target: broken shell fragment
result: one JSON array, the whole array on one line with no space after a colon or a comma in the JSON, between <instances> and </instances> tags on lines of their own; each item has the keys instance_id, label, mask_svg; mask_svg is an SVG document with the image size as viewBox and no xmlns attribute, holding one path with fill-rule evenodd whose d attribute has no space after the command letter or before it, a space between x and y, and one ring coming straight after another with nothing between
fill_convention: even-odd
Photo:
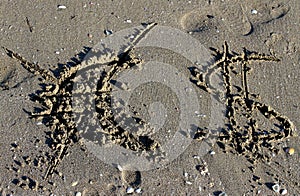
<instances>
[{"instance_id":1,"label":"broken shell fragment","mask_svg":"<svg viewBox=\"0 0 300 196\"><path fill-rule=\"evenodd\" d=\"M66 6L62 5L58 5L57 8L60 9L66 9Z\"/></svg>"},{"instance_id":2,"label":"broken shell fragment","mask_svg":"<svg viewBox=\"0 0 300 196\"><path fill-rule=\"evenodd\" d=\"M286 195L287 194L287 190L285 189L281 189L280 192L281 195Z\"/></svg>"},{"instance_id":3,"label":"broken shell fragment","mask_svg":"<svg viewBox=\"0 0 300 196\"><path fill-rule=\"evenodd\" d=\"M134 191L135 190L131 187L129 187L126 189L126 193L129 194L133 193Z\"/></svg>"},{"instance_id":4,"label":"broken shell fragment","mask_svg":"<svg viewBox=\"0 0 300 196\"><path fill-rule=\"evenodd\" d=\"M257 10L253 9L251 10L251 14L257 14L259 12Z\"/></svg>"},{"instance_id":5,"label":"broken shell fragment","mask_svg":"<svg viewBox=\"0 0 300 196\"><path fill-rule=\"evenodd\" d=\"M138 188L134 191L137 193L142 193L142 189L140 188Z\"/></svg>"},{"instance_id":6,"label":"broken shell fragment","mask_svg":"<svg viewBox=\"0 0 300 196\"><path fill-rule=\"evenodd\" d=\"M74 181L71 185L73 187L77 185L78 183L78 181Z\"/></svg>"},{"instance_id":7,"label":"broken shell fragment","mask_svg":"<svg viewBox=\"0 0 300 196\"><path fill-rule=\"evenodd\" d=\"M222 192L217 196L226 196L228 195L224 192Z\"/></svg>"},{"instance_id":8,"label":"broken shell fragment","mask_svg":"<svg viewBox=\"0 0 300 196\"><path fill-rule=\"evenodd\" d=\"M197 165L196 168L200 173L200 174L204 176L205 175L208 173L208 167L205 165Z\"/></svg>"},{"instance_id":9,"label":"broken shell fragment","mask_svg":"<svg viewBox=\"0 0 300 196\"><path fill-rule=\"evenodd\" d=\"M215 155L215 151L212 150L208 153L211 155Z\"/></svg>"},{"instance_id":10,"label":"broken shell fragment","mask_svg":"<svg viewBox=\"0 0 300 196\"><path fill-rule=\"evenodd\" d=\"M123 169L121 165L117 165L117 169L120 171L123 171Z\"/></svg>"},{"instance_id":11,"label":"broken shell fragment","mask_svg":"<svg viewBox=\"0 0 300 196\"><path fill-rule=\"evenodd\" d=\"M78 192L74 195L77 196L81 196L83 194L80 192Z\"/></svg>"},{"instance_id":12,"label":"broken shell fragment","mask_svg":"<svg viewBox=\"0 0 300 196\"><path fill-rule=\"evenodd\" d=\"M279 193L280 189L280 188L279 184L274 184L272 187L273 191L277 193Z\"/></svg>"},{"instance_id":13,"label":"broken shell fragment","mask_svg":"<svg viewBox=\"0 0 300 196\"><path fill-rule=\"evenodd\" d=\"M113 34L113 31L111 30L104 30L104 34L108 36L109 35Z\"/></svg>"}]
</instances>

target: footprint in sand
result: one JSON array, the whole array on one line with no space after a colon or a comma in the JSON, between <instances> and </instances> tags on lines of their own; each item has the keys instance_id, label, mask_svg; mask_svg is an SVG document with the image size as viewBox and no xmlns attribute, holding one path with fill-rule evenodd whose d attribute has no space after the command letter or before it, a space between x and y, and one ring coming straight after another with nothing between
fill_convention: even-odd
<instances>
[{"instance_id":1,"label":"footprint in sand","mask_svg":"<svg viewBox=\"0 0 300 196\"><path fill-rule=\"evenodd\" d=\"M262 24L269 23L277 19L279 19L287 15L290 9L290 7L288 4L289 1L278 1L270 0L268 1L255 1L247 7L248 11L250 10L250 14L251 13L251 9L253 9L257 10L257 14L252 14L249 15L249 19L255 24Z\"/></svg>"},{"instance_id":2,"label":"footprint in sand","mask_svg":"<svg viewBox=\"0 0 300 196\"><path fill-rule=\"evenodd\" d=\"M0 69L0 90L5 90L9 89L12 85L10 80L14 77L16 76L16 67L14 66L5 66L5 64L10 64L10 63L5 61L5 60L1 58Z\"/></svg>"},{"instance_id":3,"label":"footprint in sand","mask_svg":"<svg viewBox=\"0 0 300 196\"><path fill-rule=\"evenodd\" d=\"M213 3L203 8L196 9L189 12L183 15L180 21L180 23L183 29L190 33L201 33L213 36L221 32L230 33L232 34L246 36L251 34L255 29L257 25L265 24L273 21L280 18L284 17L289 11L290 7L286 4L282 2L266 1L263 2L259 1L254 1L246 5L239 3L239 1L222 1L224 2ZM252 10L256 10L258 12L255 14L251 13Z\"/></svg>"},{"instance_id":4,"label":"footprint in sand","mask_svg":"<svg viewBox=\"0 0 300 196\"><path fill-rule=\"evenodd\" d=\"M180 21L180 23L183 29L190 33L208 33L212 35L214 35L218 33L222 27L222 22L219 17L218 19L212 9L208 8L204 9L199 10L199 9L191 11L183 15Z\"/></svg>"},{"instance_id":5,"label":"footprint in sand","mask_svg":"<svg viewBox=\"0 0 300 196\"><path fill-rule=\"evenodd\" d=\"M129 186L136 187L140 185L141 183L141 173L138 171L123 170L122 173L122 180Z\"/></svg>"}]
</instances>

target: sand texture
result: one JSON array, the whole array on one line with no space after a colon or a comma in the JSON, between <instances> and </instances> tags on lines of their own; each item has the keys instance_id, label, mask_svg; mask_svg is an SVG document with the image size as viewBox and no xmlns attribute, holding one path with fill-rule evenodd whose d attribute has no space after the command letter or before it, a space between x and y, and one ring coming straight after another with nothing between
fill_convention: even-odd
<instances>
[{"instance_id":1,"label":"sand texture","mask_svg":"<svg viewBox=\"0 0 300 196\"><path fill-rule=\"evenodd\" d=\"M0 41L1 45L0 62L0 195L153 195L284 195L300 195L300 143L298 130L300 126L300 51L299 46L300 4L299 0L247 0L242 2L237 0L154 1L68 1L58 2L29 0L25 2L2 0L0 8ZM118 153L102 152L100 146L117 146ZM191 87L183 89L189 96L178 96L176 88L187 84ZM118 51L116 42L119 30L125 34L120 41L122 50ZM194 120L198 122L187 130L175 131ZM177 143L173 146L168 143L174 135ZM134 30L130 36L120 30L129 29ZM142 163L130 158L143 156ZM106 45L110 39L114 41L111 49ZM192 110L193 117L186 117L187 110ZM179 41L175 35L183 35L175 28L185 34ZM150 77L153 81L140 85ZM123 96L124 100L113 100L118 96ZM202 46L193 49L193 44ZM166 31L170 36L162 37ZM199 56L195 51L203 51ZM123 160L116 164L113 160Z\"/></svg>"}]
</instances>

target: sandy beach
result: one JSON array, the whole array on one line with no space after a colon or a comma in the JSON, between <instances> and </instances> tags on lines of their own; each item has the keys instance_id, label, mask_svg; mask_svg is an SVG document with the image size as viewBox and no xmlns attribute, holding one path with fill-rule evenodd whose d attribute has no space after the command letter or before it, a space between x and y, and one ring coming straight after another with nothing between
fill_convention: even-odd
<instances>
[{"instance_id":1,"label":"sandy beach","mask_svg":"<svg viewBox=\"0 0 300 196\"><path fill-rule=\"evenodd\" d=\"M300 3L296 0L258 0L252 1L222 0L160 1L78 1L19 1L1 0L0 7L0 92L1 96L0 111L0 195L74 195L78 196L111 195L210 195L214 196L263 195L300 195L299 133L300 121L300 53L299 46Z\"/></svg>"}]
</instances>

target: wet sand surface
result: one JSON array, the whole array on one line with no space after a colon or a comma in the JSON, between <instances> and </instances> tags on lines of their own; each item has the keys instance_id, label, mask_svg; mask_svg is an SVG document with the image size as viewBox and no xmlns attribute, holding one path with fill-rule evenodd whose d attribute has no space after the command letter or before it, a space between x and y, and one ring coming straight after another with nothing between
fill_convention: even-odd
<instances>
[{"instance_id":1,"label":"wet sand surface","mask_svg":"<svg viewBox=\"0 0 300 196\"><path fill-rule=\"evenodd\" d=\"M0 161L0 194L5 195L90 195L124 195L128 194L159 195L218 195L224 192L228 195L280 195L285 188L289 195L300 195L299 139L297 135L300 125L300 110L299 99L300 95L299 66L300 61L299 42L299 15L300 3L295 0L285 1L246 1L242 3L234 0L214 1L156 1L85 1L68 1L52 3L48 2L32 1L23 2L3 1L0 8L0 17L1 47L9 49L12 53L2 48L0 56L0 92L2 100L0 104ZM110 32L114 33L124 29L141 25L154 23L179 29L200 42L204 47L219 49L216 58L223 58L225 40L229 48L228 58L243 53L243 48L263 54L273 60L250 62L251 72L246 72L248 91L260 96L259 102L271 107L264 111L270 115L274 109L279 115L274 115L279 122L269 121L262 112L255 113L259 107L253 110L259 123L256 131L260 128L264 130L276 130L282 126L281 122L291 122L294 126L283 128L290 130L294 134L278 135L273 145L272 140L264 142L274 146L250 151L258 142L246 143L245 150L238 145L244 142L239 136L223 133L224 140L220 140L209 153L203 155L202 148L203 140L196 134L195 138L184 152L164 167L147 171L127 171L103 162L87 149L71 126L64 129L58 126L64 123L47 123L46 119L31 118L30 112L38 108L46 108L48 103L43 104L31 96L45 83L40 71L36 76L21 66L20 59L12 58L18 54L28 62L41 64L39 70L56 70L63 64L76 65L72 58L82 59L82 53L90 49L102 39L106 38ZM189 66L185 60L167 51L153 50L136 51L129 59L122 59L118 62L138 64L136 57L146 60L151 58L158 59L168 57L165 61L179 68L183 65ZM209 120L210 95L213 93L201 82L200 75L194 73L198 95L202 96L203 112L207 118L198 125L203 129ZM237 120L244 128L251 125L247 124L249 111L242 111L250 102L240 103L241 110L235 110L235 106L229 105L238 114L233 117L229 115L225 120ZM119 142L118 138L112 138L113 142L130 150L135 145L139 149L156 147L131 142L135 137L126 136L128 143ZM227 98L234 93L240 93L233 85L243 87L239 79L240 75L231 75L231 86L233 90L226 94ZM59 92L59 96L67 95L70 81L66 76L59 85L64 87ZM65 129L68 136L64 140L50 134ZM162 133L157 136L155 141L160 141L168 134ZM271 186L280 184L280 193L276 193ZM60 149L65 149L62 158L56 159ZM234 64L225 60L221 67ZM117 128L113 133L127 135ZM190 74L188 69L181 69L182 74ZM296 151L290 156L288 149L292 148ZM65 143L68 148L62 148L60 143ZM258 156L265 153L271 157ZM66 8L57 8L64 4Z\"/></svg>"}]
</instances>

